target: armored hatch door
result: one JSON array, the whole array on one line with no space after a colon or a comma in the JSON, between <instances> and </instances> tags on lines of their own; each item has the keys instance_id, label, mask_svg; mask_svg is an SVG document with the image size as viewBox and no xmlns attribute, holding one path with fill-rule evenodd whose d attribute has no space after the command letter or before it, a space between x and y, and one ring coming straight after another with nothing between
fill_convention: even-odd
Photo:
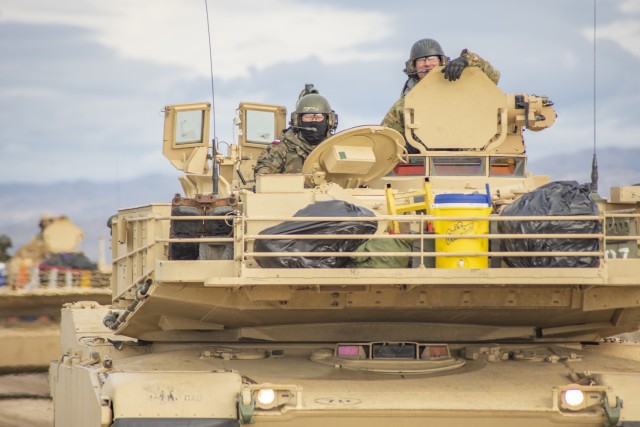
<instances>
[{"instance_id":1,"label":"armored hatch door","mask_svg":"<svg viewBox=\"0 0 640 427\"><path fill-rule=\"evenodd\" d=\"M365 185L387 174L398 164L405 149L404 140L399 132L387 127L374 125L356 127L342 131L325 140L313 150L304 163L302 170L308 185L314 186L327 182L336 183L344 188L357 188Z\"/></svg>"},{"instance_id":2,"label":"armored hatch door","mask_svg":"<svg viewBox=\"0 0 640 427\"><path fill-rule=\"evenodd\" d=\"M164 112L165 116L163 144L163 154L175 168L186 173L179 178L185 195L192 198L197 194L212 193L211 167L210 162L209 125L211 104L204 102L184 104L174 104L165 106Z\"/></svg>"},{"instance_id":3,"label":"armored hatch door","mask_svg":"<svg viewBox=\"0 0 640 427\"><path fill-rule=\"evenodd\" d=\"M54 253L72 253L79 252L81 243L84 237L84 232L69 219L65 217L58 217L43 230L43 238L46 244L48 251Z\"/></svg>"},{"instance_id":4,"label":"armored hatch door","mask_svg":"<svg viewBox=\"0 0 640 427\"><path fill-rule=\"evenodd\" d=\"M405 130L408 142L424 153L428 150L486 150L489 143L494 142L493 147L499 142L500 136L506 136L506 119L507 97L478 67L467 67L458 81L450 82L445 79L439 69L432 71L415 86L405 97ZM423 143L414 140L412 133Z\"/></svg>"},{"instance_id":5,"label":"armored hatch door","mask_svg":"<svg viewBox=\"0 0 640 427\"><path fill-rule=\"evenodd\" d=\"M239 106L235 124L238 136L238 143L240 147L240 154L243 159L239 166L239 171L247 182L253 182L255 179L253 170L259 156L266 147L274 143L282 134L286 126L286 107L277 105L242 102Z\"/></svg>"},{"instance_id":6,"label":"armored hatch door","mask_svg":"<svg viewBox=\"0 0 640 427\"><path fill-rule=\"evenodd\" d=\"M207 157L209 146L210 103L202 103L179 104L167 105L164 110L165 116L163 144L163 154L171 163L174 167L188 174L205 174L209 172Z\"/></svg>"}]
</instances>

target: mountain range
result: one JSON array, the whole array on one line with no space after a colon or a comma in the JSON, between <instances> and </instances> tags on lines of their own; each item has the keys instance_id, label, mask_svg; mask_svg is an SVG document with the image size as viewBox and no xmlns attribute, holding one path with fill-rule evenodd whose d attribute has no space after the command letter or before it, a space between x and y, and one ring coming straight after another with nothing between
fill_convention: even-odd
<instances>
[{"instance_id":1,"label":"mountain range","mask_svg":"<svg viewBox=\"0 0 640 427\"><path fill-rule=\"evenodd\" d=\"M17 248L26 243L39 231L38 223L43 214L67 216L84 231L85 237L81 249L91 259L97 261L99 254L99 239L103 238L108 261L110 232L106 225L110 216L116 213L118 208L130 207L154 203L169 203L175 193L182 193L176 176L157 174L145 176L125 182L97 182L81 181L40 184L22 183L0 183L0 234L7 234L12 240L13 246L8 253L14 253ZM610 187L640 183L640 149L609 148L598 153L599 179L599 192L601 196L608 197ZM568 154L543 157L529 162L528 170L537 175L549 175L552 180L574 180L584 184L590 182L592 157L592 151L587 150Z\"/></svg>"},{"instance_id":2,"label":"mountain range","mask_svg":"<svg viewBox=\"0 0 640 427\"><path fill-rule=\"evenodd\" d=\"M598 176L598 192L603 197L608 197L611 187L632 185L640 183L640 148L606 148L597 151ZM574 180L580 183L591 183L591 168L593 157L593 152L589 150L583 150L577 152L560 155L544 156L536 160L530 160L527 169L536 175L549 175L553 181L568 180Z\"/></svg>"}]
</instances>

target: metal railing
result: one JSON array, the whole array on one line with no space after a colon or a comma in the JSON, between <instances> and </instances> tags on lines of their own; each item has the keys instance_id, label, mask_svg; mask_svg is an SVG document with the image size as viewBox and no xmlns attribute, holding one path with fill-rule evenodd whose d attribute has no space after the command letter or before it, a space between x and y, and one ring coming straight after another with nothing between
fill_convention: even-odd
<instances>
[{"instance_id":1,"label":"metal railing","mask_svg":"<svg viewBox=\"0 0 640 427\"><path fill-rule=\"evenodd\" d=\"M440 217L424 215L382 215L374 217L300 217L278 216L234 217L235 236L219 237L206 236L198 237L157 239L154 243L172 244L189 243L202 243L233 244L241 249L236 250L234 260L243 262L259 257L297 256L302 257L326 256L355 258L360 257L461 257L475 256L502 257L598 257L601 263L606 262L607 245L614 242L631 242L640 240L640 236L636 235L621 236L617 235L606 235L606 219L611 218L621 218L634 219L639 218L640 214L628 214L606 214L591 216L557 216L551 217L529 216L512 217L492 216L474 216ZM419 251L394 252L368 252L364 253L352 252L256 252L250 249L253 243L259 240L319 240L327 241L338 240L408 239L420 241ZM445 251L425 250L424 241L443 239L452 240L463 239L467 240L484 239L490 242L504 240L559 239L572 240L597 240L596 250L586 251L507 251L503 250L471 251ZM439 221L472 223L477 222L505 222L509 221L546 223L552 221L597 222L599 231L590 233L532 233L528 234L512 233L475 233L471 232L459 233L428 233L424 231L428 225ZM396 234L289 234L285 235L273 234L247 233L249 224L256 224L256 229L261 229L260 224L283 221L294 222L323 222L329 224L338 222L376 222L385 224L391 221L397 221L419 231ZM228 220L230 217L197 216L185 217L179 216L155 217L154 220L190 221Z\"/></svg>"},{"instance_id":2,"label":"metal railing","mask_svg":"<svg viewBox=\"0 0 640 427\"><path fill-rule=\"evenodd\" d=\"M420 240L420 252L368 252L364 253L350 252L275 252L260 252L248 251L244 253L245 260L257 257L299 256L304 257L321 256L344 257L418 257L422 258L441 257L476 257L480 256L493 257L598 257L602 263L606 258L606 244L609 239L627 241L640 239L640 236L607 237L604 232L584 233L505 234L495 233L426 233L427 224L440 221L469 223L478 222L534 221L538 222L561 221L597 221L599 225L598 229L603 230L606 215L592 216L562 216L550 217L528 216L524 217L474 216L439 217L424 215L382 215L374 217L359 218L345 217L307 217L289 218L282 216L271 216L244 218L247 223L258 222L289 221L293 222L322 221L327 223L345 221L373 221L382 222L397 221L401 223L413 224L413 228L420 231L414 233L362 235L288 235L244 234L243 242L254 242L260 240L311 240L315 239L330 240L344 240L403 239ZM500 251L492 250L480 251L476 250L468 251L425 251L423 241L443 239L449 241L461 239L472 241L476 239L485 239L489 241L505 239L519 240L534 239L562 239L575 240L584 239L597 240L598 251ZM622 215L628 217L635 215Z\"/></svg>"}]
</instances>

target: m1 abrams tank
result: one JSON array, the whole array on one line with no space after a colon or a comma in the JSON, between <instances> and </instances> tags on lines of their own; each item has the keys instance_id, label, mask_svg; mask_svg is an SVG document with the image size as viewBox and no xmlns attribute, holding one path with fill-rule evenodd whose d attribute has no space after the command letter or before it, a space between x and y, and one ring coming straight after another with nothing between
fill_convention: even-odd
<instances>
[{"instance_id":1,"label":"m1 abrams tank","mask_svg":"<svg viewBox=\"0 0 640 427\"><path fill-rule=\"evenodd\" d=\"M93 300L106 304L110 301L108 266L92 263L79 251L84 235L83 231L67 217L43 215L39 224L40 230L30 242L18 248L13 256L6 263L7 281L0 289L0 338L3 344L0 350L0 371L46 370L52 360L58 358L60 351L60 310L63 304L83 300Z\"/></svg>"},{"instance_id":2,"label":"m1 abrams tank","mask_svg":"<svg viewBox=\"0 0 640 427\"><path fill-rule=\"evenodd\" d=\"M553 124L556 114L548 97L504 94L479 71L470 68L455 83L446 82L438 71L428 74L405 98L406 135L381 126L363 126L342 131L320 144L306 160L301 174L252 176L256 157L286 125L283 106L242 103L238 111L239 138L226 155L208 147L209 103L166 106L164 155L185 174L181 179L184 192L168 203L121 210L112 224L112 306L83 302L62 309L62 355L49 367L56 426L235 426L246 424L277 426L501 425L564 426L639 425L640 346L602 338L638 329L640 318L637 186L613 189L611 201L595 200L589 191L572 183L555 183L527 172L523 130L539 131ZM404 137L420 154L407 155Z\"/></svg>"}]
</instances>

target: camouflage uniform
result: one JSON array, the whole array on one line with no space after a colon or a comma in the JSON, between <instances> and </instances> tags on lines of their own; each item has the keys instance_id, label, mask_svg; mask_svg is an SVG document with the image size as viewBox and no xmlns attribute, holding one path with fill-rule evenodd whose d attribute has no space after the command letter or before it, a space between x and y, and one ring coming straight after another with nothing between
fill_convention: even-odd
<instances>
[{"instance_id":1,"label":"camouflage uniform","mask_svg":"<svg viewBox=\"0 0 640 427\"><path fill-rule=\"evenodd\" d=\"M404 86L400 97L388 111L381 124L397 131L404 135L404 118L403 114L404 108L404 97L415 85L419 80L417 76L408 79ZM460 55L468 60L468 66L479 67L497 86L500 76L500 72L489 63L478 55L464 48Z\"/></svg>"},{"instance_id":2,"label":"camouflage uniform","mask_svg":"<svg viewBox=\"0 0 640 427\"><path fill-rule=\"evenodd\" d=\"M279 143L275 143L267 147L260 155L254 168L254 174L300 173L304 162L311 152L316 146L308 143L296 133L289 129L282 136Z\"/></svg>"}]
</instances>

